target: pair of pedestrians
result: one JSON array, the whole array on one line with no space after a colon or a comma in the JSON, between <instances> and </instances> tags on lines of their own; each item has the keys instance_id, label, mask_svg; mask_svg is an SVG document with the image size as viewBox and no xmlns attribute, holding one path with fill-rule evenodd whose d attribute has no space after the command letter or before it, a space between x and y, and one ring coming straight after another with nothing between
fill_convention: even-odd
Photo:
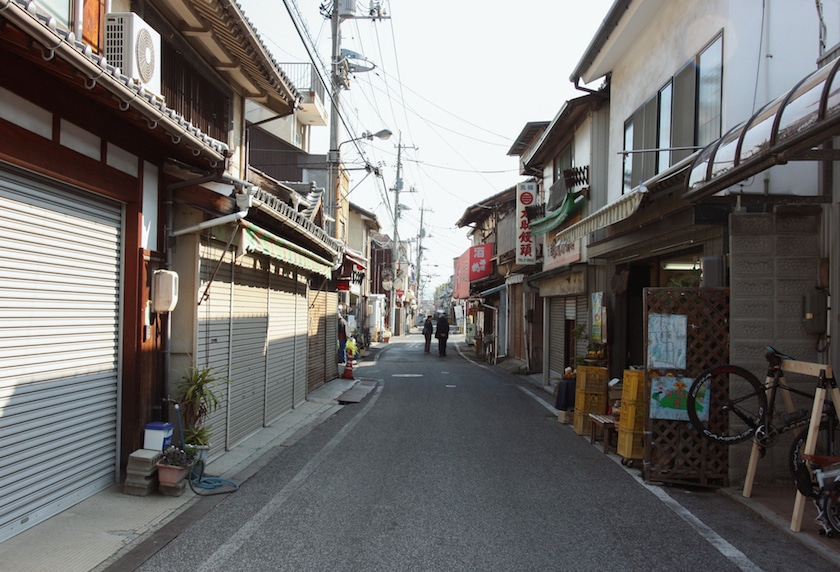
<instances>
[{"instance_id":1,"label":"pair of pedestrians","mask_svg":"<svg viewBox=\"0 0 840 572\"><path fill-rule=\"evenodd\" d=\"M434 331L434 335L438 342L439 356L446 356L446 348L449 332L449 324L445 315L442 315L438 318L436 331ZM424 324L423 333L425 340L425 344L424 353L430 353L431 338L433 333L432 315L428 315Z\"/></svg>"}]
</instances>

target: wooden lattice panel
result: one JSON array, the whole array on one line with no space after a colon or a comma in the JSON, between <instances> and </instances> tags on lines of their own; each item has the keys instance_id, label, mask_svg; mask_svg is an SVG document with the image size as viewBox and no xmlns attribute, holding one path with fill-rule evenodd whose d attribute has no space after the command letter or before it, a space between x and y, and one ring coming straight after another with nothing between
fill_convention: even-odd
<instances>
[{"instance_id":1,"label":"wooden lattice panel","mask_svg":"<svg viewBox=\"0 0 840 572\"><path fill-rule=\"evenodd\" d=\"M725 364L729 362L729 288L646 288L644 292L646 305L645 319L645 339L647 340L648 314L686 315L687 319L686 366L684 370L652 370L646 367L646 386L650 387L651 377L668 374L693 378L702 371L714 365ZM728 447L704 439L687 421L650 419L649 412L650 395L646 395L648 427L645 451L644 474L645 481L719 487L728 486Z\"/></svg>"}]
</instances>

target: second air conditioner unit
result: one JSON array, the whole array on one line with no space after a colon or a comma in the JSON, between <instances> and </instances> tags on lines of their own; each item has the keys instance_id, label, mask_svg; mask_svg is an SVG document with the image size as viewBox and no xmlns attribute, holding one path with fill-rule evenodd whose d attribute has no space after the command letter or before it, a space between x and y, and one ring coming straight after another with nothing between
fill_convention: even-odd
<instances>
[{"instance_id":1,"label":"second air conditioner unit","mask_svg":"<svg viewBox=\"0 0 840 572\"><path fill-rule=\"evenodd\" d=\"M122 13L110 13L106 15L105 34L105 57L108 63L120 68L122 73L151 92L159 96L161 92L160 53L160 35L136 14L128 12Z\"/></svg>"}]
</instances>

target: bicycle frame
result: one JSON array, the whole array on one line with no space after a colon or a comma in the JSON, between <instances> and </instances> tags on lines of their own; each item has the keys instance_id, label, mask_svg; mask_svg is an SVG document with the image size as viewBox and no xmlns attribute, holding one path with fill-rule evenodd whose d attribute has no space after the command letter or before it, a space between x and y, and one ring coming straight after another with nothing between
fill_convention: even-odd
<instances>
[{"instance_id":1,"label":"bicycle frame","mask_svg":"<svg viewBox=\"0 0 840 572\"><path fill-rule=\"evenodd\" d=\"M768 355L769 364L765 382L765 387L767 395L767 410L763 412L759 423L753 427L755 431L755 439L761 446L768 447L773 446L779 435L791 430L808 424L810 412L806 409L796 411L790 394L792 393L808 399L811 402L814 398L813 394L791 387L785 382L784 371L782 367L782 360L777 353L773 353L772 358ZM801 413L801 415L793 417L782 425L776 427L772 424L775 414L775 403L780 388L785 391L784 397L787 411L791 414ZM747 424L751 424L751 419L747 419L737 410L732 411Z\"/></svg>"}]
</instances>

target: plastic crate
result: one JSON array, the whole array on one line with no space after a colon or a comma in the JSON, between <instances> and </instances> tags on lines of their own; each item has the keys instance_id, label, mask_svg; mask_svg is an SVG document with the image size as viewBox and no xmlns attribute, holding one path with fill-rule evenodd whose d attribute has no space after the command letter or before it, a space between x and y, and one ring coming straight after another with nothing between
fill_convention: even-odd
<instances>
[{"instance_id":1,"label":"plastic crate","mask_svg":"<svg viewBox=\"0 0 840 572\"><path fill-rule=\"evenodd\" d=\"M632 402L643 402L645 395L645 372L641 370L625 370L623 375L622 386L622 399Z\"/></svg>"},{"instance_id":2,"label":"plastic crate","mask_svg":"<svg viewBox=\"0 0 840 572\"><path fill-rule=\"evenodd\" d=\"M608 384L608 371L606 367L588 366L579 366L576 371L576 386L577 390L592 391L601 391L606 392Z\"/></svg>"},{"instance_id":3,"label":"plastic crate","mask_svg":"<svg viewBox=\"0 0 840 572\"><path fill-rule=\"evenodd\" d=\"M631 402L622 399L618 429L624 429L628 431L643 431L645 427L645 408L643 403Z\"/></svg>"},{"instance_id":4,"label":"plastic crate","mask_svg":"<svg viewBox=\"0 0 840 572\"><path fill-rule=\"evenodd\" d=\"M640 431L628 431L619 427L618 432L617 454L626 459L634 460L643 459L644 455L644 433Z\"/></svg>"},{"instance_id":5,"label":"plastic crate","mask_svg":"<svg viewBox=\"0 0 840 572\"><path fill-rule=\"evenodd\" d=\"M576 392L575 403L575 410L586 414L590 413L605 414L607 406L607 396L605 391L586 391L578 389Z\"/></svg>"}]
</instances>

